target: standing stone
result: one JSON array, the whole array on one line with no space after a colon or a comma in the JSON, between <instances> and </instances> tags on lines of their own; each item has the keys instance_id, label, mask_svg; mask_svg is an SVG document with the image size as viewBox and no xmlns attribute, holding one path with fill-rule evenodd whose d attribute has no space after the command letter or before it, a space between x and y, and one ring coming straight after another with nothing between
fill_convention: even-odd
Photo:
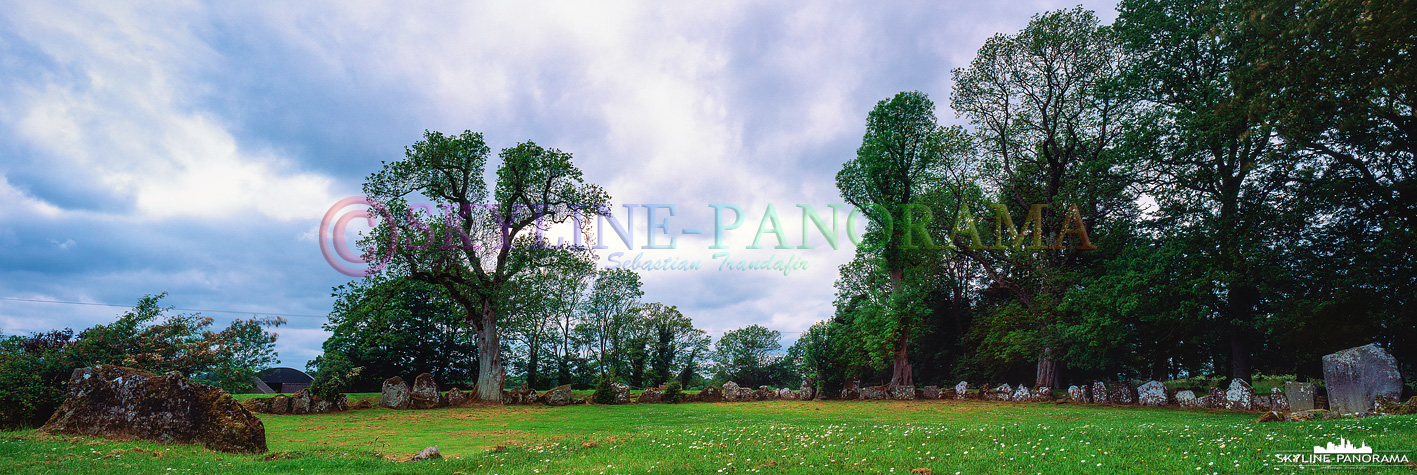
<instances>
[{"instance_id":1,"label":"standing stone","mask_svg":"<svg viewBox=\"0 0 1417 475\"><path fill-rule=\"evenodd\" d=\"M799 397L803 400L809 400L814 399L816 395L815 386L815 381L811 378L805 378L802 383L799 390Z\"/></svg>"},{"instance_id":2,"label":"standing stone","mask_svg":"<svg viewBox=\"0 0 1417 475\"><path fill-rule=\"evenodd\" d=\"M1291 408L1282 390L1278 387L1271 388L1270 401L1270 405L1272 410L1283 413L1291 412Z\"/></svg>"},{"instance_id":3,"label":"standing stone","mask_svg":"<svg viewBox=\"0 0 1417 475\"><path fill-rule=\"evenodd\" d=\"M1193 391L1189 390L1184 390L1176 392L1175 396L1176 402L1183 408L1192 408L1201 406L1201 401L1195 396Z\"/></svg>"},{"instance_id":4,"label":"standing stone","mask_svg":"<svg viewBox=\"0 0 1417 475\"><path fill-rule=\"evenodd\" d=\"M310 392L307 388L303 388L290 396L290 414L307 414L311 412L312 406L312 402Z\"/></svg>"},{"instance_id":5,"label":"standing stone","mask_svg":"<svg viewBox=\"0 0 1417 475\"><path fill-rule=\"evenodd\" d=\"M940 392L938 386L925 386L922 390L922 395L923 399L928 399L932 400L940 398Z\"/></svg>"},{"instance_id":6,"label":"standing stone","mask_svg":"<svg viewBox=\"0 0 1417 475\"><path fill-rule=\"evenodd\" d=\"M758 400L770 400L775 399L777 395L776 392L765 385L761 385L759 389L755 391L755 395Z\"/></svg>"},{"instance_id":7,"label":"standing stone","mask_svg":"<svg viewBox=\"0 0 1417 475\"><path fill-rule=\"evenodd\" d=\"M629 386L619 382L615 382L610 385L614 395L615 404L626 404L630 402L629 390Z\"/></svg>"},{"instance_id":8,"label":"standing stone","mask_svg":"<svg viewBox=\"0 0 1417 475\"><path fill-rule=\"evenodd\" d=\"M1031 392L1026 386L1020 385L1013 393L1010 400L1016 402L1025 402L1029 400L1031 396Z\"/></svg>"},{"instance_id":9,"label":"standing stone","mask_svg":"<svg viewBox=\"0 0 1417 475\"><path fill-rule=\"evenodd\" d=\"M1091 390L1091 397L1094 403L1099 404L1107 404L1110 402L1108 388L1102 381L1094 380Z\"/></svg>"},{"instance_id":10,"label":"standing stone","mask_svg":"<svg viewBox=\"0 0 1417 475\"><path fill-rule=\"evenodd\" d=\"M1343 414L1372 412L1375 396L1384 395L1393 400L1400 399L1403 388L1403 382L1396 360L1387 349L1374 343L1340 351L1323 357L1324 376L1330 409Z\"/></svg>"},{"instance_id":11,"label":"standing stone","mask_svg":"<svg viewBox=\"0 0 1417 475\"><path fill-rule=\"evenodd\" d=\"M886 386L872 386L870 387L862 388L860 391L860 398L864 400L885 400L887 396Z\"/></svg>"},{"instance_id":12,"label":"standing stone","mask_svg":"<svg viewBox=\"0 0 1417 475\"><path fill-rule=\"evenodd\" d=\"M967 395L968 395L967 390L968 385L966 381L960 381L955 387L955 399L960 400L966 399Z\"/></svg>"},{"instance_id":13,"label":"standing stone","mask_svg":"<svg viewBox=\"0 0 1417 475\"><path fill-rule=\"evenodd\" d=\"M758 399L758 391L753 389L744 387L740 387L738 390L738 400L746 402L749 401L754 401Z\"/></svg>"},{"instance_id":14,"label":"standing stone","mask_svg":"<svg viewBox=\"0 0 1417 475\"><path fill-rule=\"evenodd\" d=\"M794 400L799 398L790 388L779 388L777 391L777 398L785 400Z\"/></svg>"},{"instance_id":15,"label":"standing stone","mask_svg":"<svg viewBox=\"0 0 1417 475\"><path fill-rule=\"evenodd\" d=\"M1036 402L1047 402L1055 400L1051 387L1044 386L1043 387L1036 388L1031 391L1029 400Z\"/></svg>"},{"instance_id":16,"label":"standing stone","mask_svg":"<svg viewBox=\"0 0 1417 475\"><path fill-rule=\"evenodd\" d=\"M1109 398L1112 403L1117 404L1132 404L1136 402L1137 398L1134 390L1128 382L1124 381L1118 381L1112 388L1112 392Z\"/></svg>"},{"instance_id":17,"label":"standing stone","mask_svg":"<svg viewBox=\"0 0 1417 475\"><path fill-rule=\"evenodd\" d=\"M98 365L72 370L64 402L40 429L39 433L93 436L117 439L138 439L162 443L197 443L216 451L243 453L261 453L267 450L263 422L225 392L217 388L191 382L176 372L154 375L137 369L107 365Z\"/></svg>"},{"instance_id":18,"label":"standing stone","mask_svg":"<svg viewBox=\"0 0 1417 475\"><path fill-rule=\"evenodd\" d=\"M1233 410L1246 411L1250 411L1255 410L1255 394L1250 384L1239 378L1233 378L1228 389L1225 391L1225 408Z\"/></svg>"},{"instance_id":19,"label":"standing stone","mask_svg":"<svg viewBox=\"0 0 1417 475\"><path fill-rule=\"evenodd\" d=\"M858 378L849 378L846 382L841 392L841 399L846 400L851 400L860 399L861 396L860 391L860 382Z\"/></svg>"},{"instance_id":20,"label":"standing stone","mask_svg":"<svg viewBox=\"0 0 1417 475\"><path fill-rule=\"evenodd\" d=\"M1090 400L1087 386L1078 386L1074 385L1069 387L1068 392L1068 397L1072 402L1082 404L1089 404Z\"/></svg>"},{"instance_id":21,"label":"standing stone","mask_svg":"<svg viewBox=\"0 0 1417 475\"><path fill-rule=\"evenodd\" d=\"M567 384L548 390L543 396L544 402L549 406L564 406L572 404L571 385Z\"/></svg>"},{"instance_id":22,"label":"standing stone","mask_svg":"<svg viewBox=\"0 0 1417 475\"><path fill-rule=\"evenodd\" d=\"M701 402L720 402L724 400L724 391L717 387L707 386L698 394L697 400Z\"/></svg>"},{"instance_id":23,"label":"standing stone","mask_svg":"<svg viewBox=\"0 0 1417 475\"><path fill-rule=\"evenodd\" d=\"M380 398L379 405L386 408L395 409L409 409L411 402L411 396L409 386L399 376L395 376L386 380L383 384Z\"/></svg>"},{"instance_id":24,"label":"standing stone","mask_svg":"<svg viewBox=\"0 0 1417 475\"><path fill-rule=\"evenodd\" d=\"M1227 405L1225 391L1217 387L1211 387L1207 395L1202 397L1201 400L1202 407L1214 409L1224 409Z\"/></svg>"},{"instance_id":25,"label":"standing stone","mask_svg":"<svg viewBox=\"0 0 1417 475\"><path fill-rule=\"evenodd\" d=\"M740 399L739 386L734 382L730 381L723 384L722 388L724 401L731 402L736 402Z\"/></svg>"},{"instance_id":26,"label":"standing stone","mask_svg":"<svg viewBox=\"0 0 1417 475\"><path fill-rule=\"evenodd\" d=\"M914 386L897 385L887 386L887 391L889 399L898 400L914 400L916 397Z\"/></svg>"},{"instance_id":27,"label":"standing stone","mask_svg":"<svg viewBox=\"0 0 1417 475\"><path fill-rule=\"evenodd\" d=\"M411 392L411 399L409 407L413 409L429 409L438 407L440 400L440 391L432 375L428 373L422 373L417 376L414 381Z\"/></svg>"},{"instance_id":28,"label":"standing stone","mask_svg":"<svg viewBox=\"0 0 1417 475\"><path fill-rule=\"evenodd\" d=\"M445 394L443 398L447 406L454 407L461 406L469 402L468 395L455 387L448 390Z\"/></svg>"},{"instance_id":29,"label":"standing stone","mask_svg":"<svg viewBox=\"0 0 1417 475\"><path fill-rule=\"evenodd\" d=\"M645 388L635 402L640 403L657 403L661 402L662 391L657 388Z\"/></svg>"},{"instance_id":30,"label":"standing stone","mask_svg":"<svg viewBox=\"0 0 1417 475\"><path fill-rule=\"evenodd\" d=\"M275 414L290 414L290 397L282 395L278 395L273 397L270 404L270 413Z\"/></svg>"},{"instance_id":31,"label":"standing stone","mask_svg":"<svg viewBox=\"0 0 1417 475\"><path fill-rule=\"evenodd\" d=\"M1297 382L1291 381L1285 383L1284 390L1284 396L1288 403L1291 411L1296 412L1307 411L1318 408L1315 403L1316 384L1308 382Z\"/></svg>"},{"instance_id":32,"label":"standing stone","mask_svg":"<svg viewBox=\"0 0 1417 475\"><path fill-rule=\"evenodd\" d=\"M1161 383L1157 381L1151 381L1141 385L1138 389L1138 402L1144 406L1164 406L1169 403L1165 386Z\"/></svg>"},{"instance_id":33,"label":"standing stone","mask_svg":"<svg viewBox=\"0 0 1417 475\"><path fill-rule=\"evenodd\" d=\"M989 398L990 400L1007 401L1013 392L1013 388L1009 384L1005 383L994 389Z\"/></svg>"}]
</instances>

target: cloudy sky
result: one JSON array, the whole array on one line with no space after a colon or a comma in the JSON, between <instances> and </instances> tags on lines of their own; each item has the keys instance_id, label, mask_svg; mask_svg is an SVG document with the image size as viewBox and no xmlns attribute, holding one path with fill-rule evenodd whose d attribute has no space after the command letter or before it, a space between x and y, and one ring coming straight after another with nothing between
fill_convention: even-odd
<instances>
[{"instance_id":1,"label":"cloudy sky","mask_svg":"<svg viewBox=\"0 0 1417 475\"><path fill-rule=\"evenodd\" d=\"M317 239L321 217L339 199L359 194L362 180L430 130L483 132L494 151L527 140L570 152L588 180L607 188L616 204L674 204L670 235L695 227L709 234L681 236L674 251L646 251L646 257L703 261L697 272L645 271L646 299L677 306L713 334L755 323L784 332L784 343L830 313L836 267L852 257L850 243L835 251L814 234L810 250L779 250L772 234L765 235L761 250L745 249L771 203L793 246L801 245L801 203L825 213L840 200L833 177L859 145L867 113L876 102L908 89L929 93L943 123L964 123L949 109L950 69L966 65L989 35L1019 31L1034 13L1076 5L1072 2L483 2L467 5L338 2L255 5L250 2L181 3L20 1L0 10L0 330L11 335L67 327L78 329L113 320L123 307L42 303L33 300L129 305L145 294L168 292L167 306L204 310L223 328L231 319L270 314L288 317L277 346L284 364L299 367L318 354L333 287L351 279L327 265ZM733 204L746 210L744 227L728 232L729 259L804 259L809 268L788 274L719 270L710 246L714 203ZM601 257L638 255L647 231L642 207L634 208L635 250L626 250L617 237ZM1083 2L1109 23L1116 2Z\"/></svg>"}]
</instances>

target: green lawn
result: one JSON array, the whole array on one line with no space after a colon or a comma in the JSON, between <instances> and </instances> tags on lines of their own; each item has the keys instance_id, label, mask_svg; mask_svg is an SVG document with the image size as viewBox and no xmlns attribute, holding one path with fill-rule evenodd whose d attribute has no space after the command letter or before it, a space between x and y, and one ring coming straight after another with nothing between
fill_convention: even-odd
<instances>
[{"instance_id":1,"label":"green lawn","mask_svg":"<svg viewBox=\"0 0 1417 475\"><path fill-rule=\"evenodd\" d=\"M558 474L563 473L908 473L924 467L936 474L1035 473L1130 473L1153 474L1289 473L1315 470L1276 466L1276 451L1306 450L1342 437L1381 450L1404 450L1417 460L1417 415L1315 422L1253 424L1254 415L1216 411L968 401L834 401L818 402L772 401L744 403L554 407L532 406L484 406L415 411L375 409L328 415L264 416L270 453L258 455L221 454L194 447L37 435L30 431L0 433L0 469L18 473L234 473ZM397 463L429 445L438 445L447 460L433 462ZM1417 473L1412 468L1395 466L1361 473Z\"/></svg>"}]
</instances>

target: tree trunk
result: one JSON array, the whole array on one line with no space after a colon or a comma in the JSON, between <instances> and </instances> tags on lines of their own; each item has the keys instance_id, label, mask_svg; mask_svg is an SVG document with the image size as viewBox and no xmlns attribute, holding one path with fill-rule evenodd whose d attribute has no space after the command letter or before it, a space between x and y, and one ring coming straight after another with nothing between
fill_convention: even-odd
<instances>
[{"instance_id":1,"label":"tree trunk","mask_svg":"<svg viewBox=\"0 0 1417 475\"><path fill-rule=\"evenodd\" d=\"M529 349L526 385L529 389L538 389L538 352L537 350L539 337L533 336L530 340L528 345Z\"/></svg>"},{"instance_id":2,"label":"tree trunk","mask_svg":"<svg viewBox=\"0 0 1417 475\"><path fill-rule=\"evenodd\" d=\"M1231 348L1232 378L1237 379L1242 379L1248 383L1252 383L1251 378L1250 348L1250 343L1241 335L1235 333L1231 338Z\"/></svg>"},{"instance_id":3,"label":"tree trunk","mask_svg":"<svg viewBox=\"0 0 1417 475\"><path fill-rule=\"evenodd\" d=\"M502 401L503 382L505 378L496 326L497 312L490 304L484 304L476 326L478 342L479 364L479 372L477 382L478 395L481 400L498 404Z\"/></svg>"},{"instance_id":4,"label":"tree trunk","mask_svg":"<svg viewBox=\"0 0 1417 475\"><path fill-rule=\"evenodd\" d=\"M908 360L907 352L909 339L908 321L900 320L897 332L897 337L894 350L895 354L890 385L913 386L912 370ZM903 268L893 268L889 270L892 287L892 295L897 295L902 291L903 281Z\"/></svg>"},{"instance_id":5,"label":"tree trunk","mask_svg":"<svg viewBox=\"0 0 1417 475\"><path fill-rule=\"evenodd\" d=\"M1059 379L1058 363L1051 358L1052 348L1044 348L1042 353L1037 363L1035 387L1040 387L1044 386L1052 388L1059 387Z\"/></svg>"}]
</instances>

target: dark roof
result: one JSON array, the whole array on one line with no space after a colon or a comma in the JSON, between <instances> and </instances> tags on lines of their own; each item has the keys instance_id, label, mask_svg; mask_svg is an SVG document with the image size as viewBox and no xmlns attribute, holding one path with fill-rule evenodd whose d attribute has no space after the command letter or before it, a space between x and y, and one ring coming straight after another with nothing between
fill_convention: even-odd
<instances>
[{"instance_id":1,"label":"dark roof","mask_svg":"<svg viewBox=\"0 0 1417 475\"><path fill-rule=\"evenodd\" d=\"M260 378L268 384L299 383L310 383L314 379L309 375L296 369L287 367L278 367L265 370L261 374Z\"/></svg>"}]
</instances>

